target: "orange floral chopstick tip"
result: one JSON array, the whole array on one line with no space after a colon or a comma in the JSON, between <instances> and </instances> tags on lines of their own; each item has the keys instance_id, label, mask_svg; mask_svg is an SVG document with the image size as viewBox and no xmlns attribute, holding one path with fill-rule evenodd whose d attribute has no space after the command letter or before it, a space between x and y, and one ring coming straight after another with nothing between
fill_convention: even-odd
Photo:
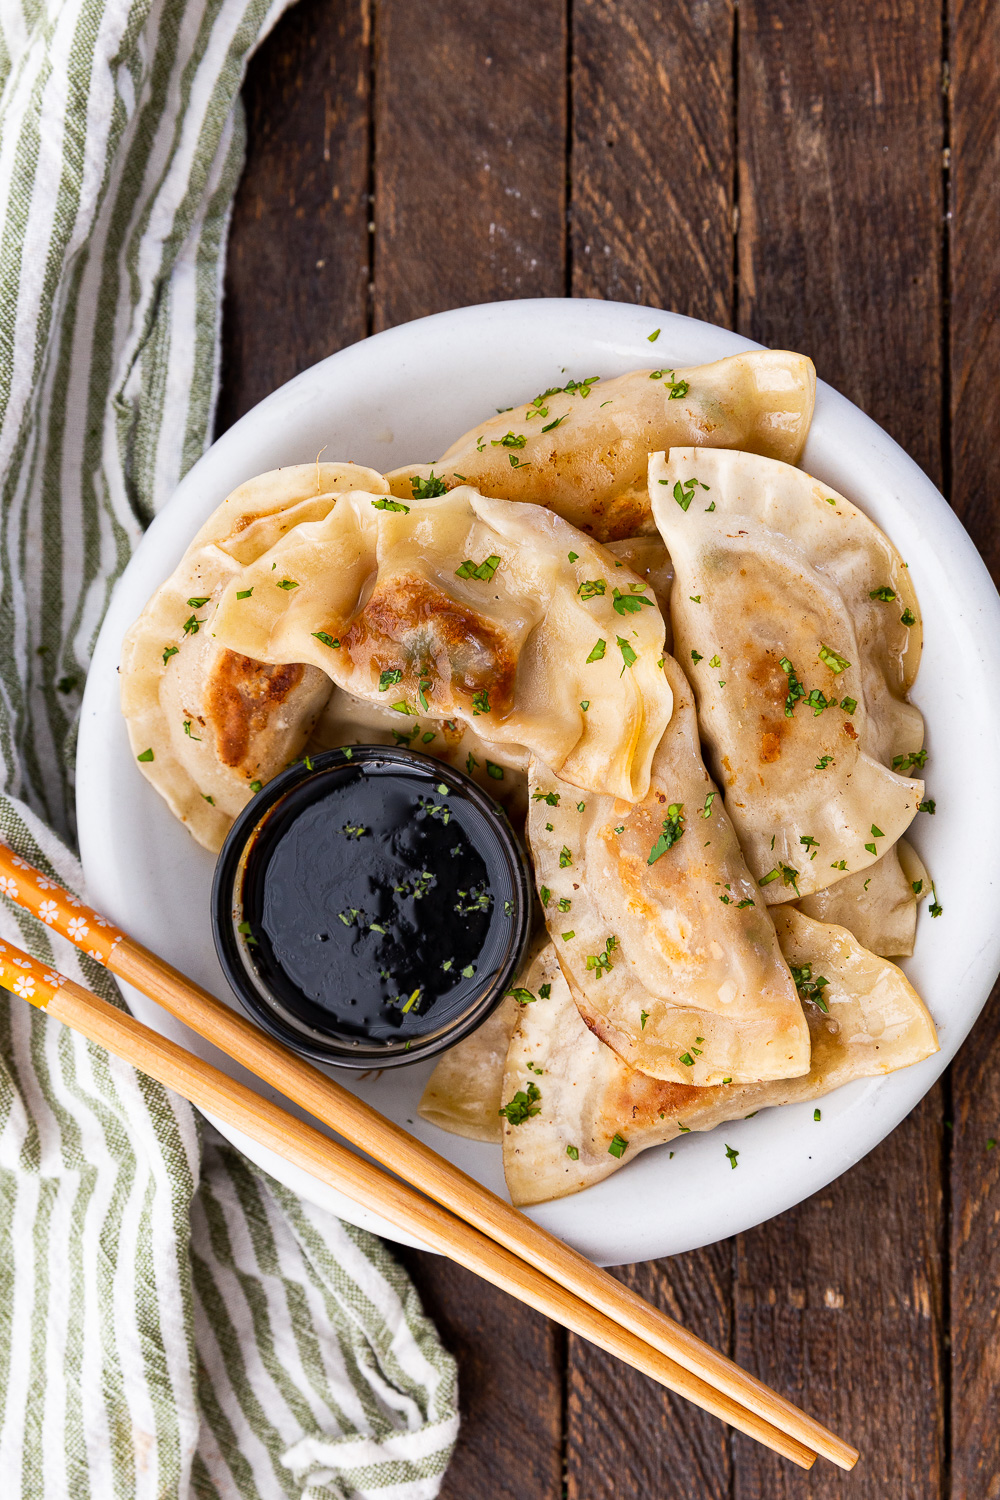
<instances>
[{"instance_id":1,"label":"orange floral chopstick tip","mask_svg":"<svg viewBox=\"0 0 1000 1500\"><path fill-rule=\"evenodd\" d=\"M0 942L0 986L41 1009L45 1009L65 981L63 976L57 971L40 963L15 946Z\"/></svg>"},{"instance_id":2,"label":"orange floral chopstick tip","mask_svg":"<svg viewBox=\"0 0 1000 1500\"><path fill-rule=\"evenodd\" d=\"M0 842L0 895L6 895L17 904L26 909L52 930L69 940L103 965L107 965L113 948L123 940L123 934L104 918L86 906L57 882L36 869L27 861Z\"/></svg>"}]
</instances>

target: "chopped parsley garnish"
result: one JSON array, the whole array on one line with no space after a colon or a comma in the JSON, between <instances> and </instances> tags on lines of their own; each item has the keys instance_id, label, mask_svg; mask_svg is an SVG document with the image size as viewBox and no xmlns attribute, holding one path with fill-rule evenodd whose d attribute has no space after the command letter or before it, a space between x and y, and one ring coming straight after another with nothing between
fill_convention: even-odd
<instances>
[{"instance_id":1,"label":"chopped parsley garnish","mask_svg":"<svg viewBox=\"0 0 1000 1500\"><path fill-rule=\"evenodd\" d=\"M561 934L563 941L568 941L575 937L575 933L574 929L569 931Z\"/></svg>"},{"instance_id":2,"label":"chopped parsley garnish","mask_svg":"<svg viewBox=\"0 0 1000 1500\"><path fill-rule=\"evenodd\" d=\"M540 1113L541 1092L534 1082L528 1082L526 1090L518 1090L510 1101L497 1112L506 1118L509 1124L513 1126L522 1124L529 1118Z\"/></svg>"},{"instance_id":3,"label":"chopped parsley garnish","mask_svg":"<svg viewBox=\"0 0 1000 1500\"><path fill-rule=\"evenodd\" d=\"M555 807L559 805L560 799L560 794L555 792L535 791L532 795L532 801L544 801L547 805Z\"/></svg>"},{"instance_id":4,"label":"chopped parsley garnish","mask_svg":"<svg viewBox=\"0 0 1000 1500\"><path fill-rule=\"evenodd\" d=\"M813 977L811 964L806 964L800 967L790 966L792 978L801 999L811 1001L825 1014L829 1014L829 1009L823 997L822 991L829 985L829 981L823 976Z\"/></svg>"},{"instance_id":5,"label":"chopped parsley garnish","mask_svg":"<svg viewBox=\"0 0 1000 1500\"><path fill-rule=\"evenodd\" d=\"M574 1145L571 1144L566 1146L566 1155L572 1160L577 1161L579 1158L579 1149Z\"/></svg>"},{"instance_id":6,"label":"chopped parsley garnish","mask_svg":"<svg viewBox=\"0 0 1000 1500\"><path fill-rule=\"evenodd\" d=\"M705 803L703 807L700 811L700 816L706 820L712 816L712 806L717 795L714 791L707 795Z\"/></svg>"},{"instance_id":7,"label":"chopped parsley garnish","mask_svg":"<svg viewBox=\"0 0 1000 1500\"><path fill-rule=\"evenodd\" d=\"M577 591L579 596L585 601L598 596L604 596L606 592L606 581L602 579L584 581L580 584Z\"/></svg>"},{"instance_id":8,"label":"chopped parsley garnish","mask_svg":"<svg viewBox=\"0 0 1000 1500\"><path fill-rule=\"evenodd\" d=\"M250 788L251 792L256 793L262 789L263 782L259 780L250 781Z\"/></svg>"},{"instance_id":9,"label":"chopped parsley garnish","mask_svg":"<svg viewBox=\"0 0 1000 1500\"><path fill-rule=\"evenodd\" d=\"M818 655L819 659L837 676L852 666L850 662L827 645L821 644Z\"/></svg>"},{"instance_id":10,"label":"chopped parsley garnish","mask_svg":"<svg viewBox=\"0 0 1000 1500\"><path fill-rule=\"evenodd\" d=\"M692 603L693 602L702 603L702 595L697 596L688 596Z\"/></svg>"},{"instance_id":11,"label":"chopped parsley garnish","mask_svg":"<svg viewBox=\"0 0 1000 1500\"><path fill-rule=\"evenodd\" d=\"M782 657L779 663L788 680L788 691L785 702L784 712L786 717L792 717L794 711L795 703L806 695L806 690L798 678L792 663L787 657Z\"/></svg>"},{"instance_id":12,"label":"chopped parsley garnish","mask_svg":"<svg viewBox=\"0 0 1000 1500\"><path fill-rule=\"evenodd\" d=\"M536 1001L535 995L528 989L521 987L516 987L506 991L507 995L513 998L521 1005L525 1005Z\"/></svg>"},{"instance_id":13,"label":"chopped parsley garnish","mask_svg":"<svg viewBox=\"0 0 1000 1500\"><path fill-rule=\"evenodd\" d=\"M359 840L369 831L364 825L355 825L345 824L341 830L349 840Z\"/></svg>"},{"instance_id":14,"label":"chopped parsley garnish","mask_svg":"<svg viewBox=\"0 0 1000 1500\"><path fill-rule=\"evenodd\" d=\"M711 668L717 669L721 668L721 660L718 654L715 654L710 660L709 664Z\"/></svg>"},{"instance_id":15,"label":"chopped parsley garnish","mask_svg":"<svg viewBox=\"0 0 1000 1500\"><path fill-rule=\"evenodd\" d=\"M487 773L492 779L499 780L504 780L504 772L503 768L487 759L486 764Z\"/></svg>"},{"instance_id":16,"label":"chopped parsley garnish","mask_svg":"<svg viewBox=\"0 0 1000 1500\"><path fill-rule=\"evenodd\" d=\"M661 329L657 328L647 337L649 342L653 343L658 339Z\"/></svg>"},{"instance_id":17,"label":"chopped parsley garnish","mask_svg":"<svg viewBox=\"0 0 1000 1500\"><path fill-rule=\"evenodd\" d=\"M557 904L557 909L560 913L565 914L571 910L571 899L566 897L562 897Z\"/></svg>"},{"instance_id":18,"label":"chopped parsley garnish","mask_svg":"<svg viewBox=\"0 0 1000 1500\"><path fill-rule=\"evenodd\" d=\"M488 691L484 689L476 692L472 697L473 717L491 713Z\"/></svg>"},{"instance_id":19,"label":"chopped parsley garnish","mask_svg":"<svg viewBox=\"0 0 1000 1500\"><path fill-rule=\"evenodd\" d=\"M936 803L934 799L925 799L918 804L918 811L926 812L933 815L936 811Z\"/></svg>"},{"instance_id":20,"label":"chopped parsley garnish","mask_svg":"<svg viewBox=\"0 0 1000 1500\"><path fill-rule=\"evenodd\" d=\"M910 627L916 624L916 617L909 608L906 608L901 616L901 622L905 627Z\"/></svg>"},{"instance_id":21,"label":"chopped parsley garnish","mask_svg":"<svg viewBox=\"0 0 1000 1500\"><path fill-rule=\"evenodd\" d=\"M836 699L827 699L821 689L813 689L807 694L805 701L807 705L813 708L815 717L819 716L826 708L836 706Z\"/></svg>"},{"instance_id":22,"label":"chopped parsley garnish","mask_svg":"<svg viewBox=\"0 0 1000 1500\"><path fill-rule=\"evenodd\" d=\"M329 648L334 649L341 647L339 639L332 638L327 632L323 631L312 632L313 637L317 639Z\"/></svg>"},{"instance_id":23,"label":"chopped parsley garnish","mask_svg":"<svg viewBox=\"0 0 1000 1500\"><path fill-rule=\"evenodd\" d=\"M771 883L780 877L780 869L774 868L758 880L758 885L762 887Z\"/></svg>"},{"instance_id":24,"label":"chopped parsley garnish","mask_svg":"<svg viewBox=\"0 0 1000 1500\"><path fill-rule=\"evenodd\" d=\"M494 554L488 557L478 565L471 559L466 559L456 571L455 576L465 579L472 578L482 581L491 581L500 565L501 560L499 556Z\"/></svg>"},{"instance_id":25,"label":"chopped parsley garnish","mask_svg":"<svg viewBox=\"0 0 1000 1500\"><path fill-rule=\"evenodd\" d=\"M649 1016L649 1012L643 1009L640 1014L640 1019L641 1029L644 1029Z\"/></svg>"},{"instance_id":26,"label":"chopped parsley garnish","mask_svg":"<svg viewBox=\"0 0 1000 1500\"><path fill-rule=\"evenodd\" d=\"M623 1137L620 1133L616 1132L609 1145L608 1152L617 1159L621 1159L629 1144L627 1139Z\"/></svg>"},{"instance_id":27,"label":"chopped parsley garnish","mask_svg":"<svg viewBox=\"0 0 1000 1500\"><path fill-rule=\"evenodd\" d=\"M193 613L184 624L183 629L185 635L194 634L198 633L200 626L205 620L199 619Z\"/></svg>"},{"instance_id":28,"label":"chopped parsley garnish","mask_svg":"<svg viewBox=\"0 0 1000 1500\"><path fill-rule=\"evenodd\" d=\"M883 585L869 592L869 597L874 600L878 600L882 602L893 602L897 597L896 591L887 585Z\"/></svg>"},{"instance_id":29,"label":"chopped parsley garnish","mask_svg":"<svg viewBox=\"0 0 1000 1500\"><path fill-rule=\"evenodd\" d=\"M391 705L393 710L404 715L417 716L417 711L403 700L399 700Z\"/></svg>"},{"instance_id":30,"label":"chopped parsley garnish","mask_svg":"<svg viewBox=\"0 0 1000 1500\"><path fill-rule=\"evenodd\" d=\"M674 804L668 805L667 816L663 821L663 830L652 847L647 861L647 865L652 865L674 845L682 836L684 832L684 818L682 812L683 804Z\"/></svg>"},{"instance_id":31,"label":"chopped parsley garnish","mask_svg":"<svg viewBox=\"0 0 1000 1500\"><path fill-rule=\"evenodd\" d=\"M539 997L543 999L548 999L551 994L551 983L545 983L539 986Z\"/></svg>"},{"instance_id":32,"label":"chopped parsley garnish","mask_svg":"<svg viewBox=\"0 0 1000 1500\"><path fill-rule=\"evenodd\" d=\"M447 486L439 477L435 476L432 469L429 476L425 479L415 475L411 477L410 481L413 498L419 500L434 498L448 494Z\"/></svg>"},{"instance_id":33,"label":"chopped parsley garnish","mask_svg":"<svg viewBox=\"0 0 1000 1500\"><path fill-rule=\"evenodd\" d=\"M236 598L239 602L252 596L253 592L253 587L241 591L237 591Z\"/></svg>"},{"instance_id":34,"label":"chopped parsley garnish","mask_svg":"<svg viewBox=\"0 0 1000 1500\"><path fill-rule=\"evenodd\" d=\"M796 896L800 895L797 885L798 871L789 865L779 862L779 867L783 884L795 890Z\"/></svg>"},{"instance_id":35,"label":"chopped parsley garnish","mask_svg":"<svg viewBox=\"0 0 1000 1500\"><path fill-rule=\"evenodd\" d=\"M548 907L551 897L551 891L547 886L543 885L539 888L539 895L544 909Z\"/></svg>"},{"instance_id":36,"label":"chopped parsley garnish","mask_svg":"<svg viewBox=\"0 0 1000 1500\"><path fill-rule=\"evenodd\" d=\"M732 1147L726 1143L725 1149L727 1158L733 1170L737 1168L738 1162L739 1150Z\"/></svg>"},{"instance_id":37,"label":"chopped parsley garnish","mask_svg":"<svg viewBox=\"0 0 1000 1500\"><path fill-rule=\"evenodd\" d=\"M208 603L211 596L198 596L187 599L188 606L196 610L202 607Z\"/></svg>"},{"instance_id":38,"label":"chopped parsley garnish","mask_svg":"<svg viewBox=\"0 0 1000 1500\"><path fill-rule=\"evenodd\" d=\"M167 646L163 652L163 664L166 665L171 657L179 652L179 648L175 646Z\"/></svg>"},{"instance_id":39,"label":"chopped parsley garnish","mask_svg":"<svg viewBox=\"0 0 1000 1500\"><path fill-rule=\"evenodd\" d=\"M846 861L842 859L840 861L831 863L830 868L846 871L847 870Z\"/></svg>"},{"instance_id":40,"label":"chopped parsley garnish","mask_svg":"<svg viewBox=\"0 0 1000 1500\"><path fill-rule=\"evenodd\" d=\"M507 449L523 449L526 444L526 436L513 433L511 430L504 437L498 440L491 440L491 446L501 446Z\"/></svg>"},{"instance_id":41,"label":"chopped parsley garnish","mask_svg":"<svg viewBox=\"0 0 1000 1500\"><path fill-rule=\"evenodd\" d=\"M684 1066L693 1067L695 1064L694 1059L688 1051L679 1056L679 1060Z\"/></svg>"},{"instance_id":42,"label":"chopped parsley garnish","mask_svg":"<svg viewBox=\"0 0 1000 1500\"><path fill-rule=\"evenodd\" d=\"M814 1122L818 1122L821 1121L821 1110L815 1107L813 1117Z\"/></svg>"},{"instance_id":43,"label":"chopped parsley garnish","mask_svg":"<svg viewBox=\"0 0 1000 1500\"><path fill-rule=\"evenodd\" d=\"M696 664L703 659L703 655L695 650L691 650L691 655L692 663Z\"/></svg>"},{"instance_id":44,"label":"chopped parsley garnish","mask_svg":"<svg viewBox=\"0 0 1000 1500\"><path fill-rule=\"evenodd\" d=\"M183 727L185 735L194 740L200 741L202 737L195 735L192 731L192 720L187 719L183 721Z\"/></svg>"},{"instance_id":45,"label":"chopped parsley garnish","mask_svg":"<svg viewBox=\"0 0 1000 1500\"><path fill-rule=\"evenodd\" d=\"M588 712L590 705L590 700L581 700L580 707L583 712Z\"/></svg>"},{"instance_id":46,"label":"chopped parsley garnish","mask_svg":"<svg viewBox=\"0 0 1000 1500\"><path fill-rule=\"evenodd\" d=\"M557 417L551 422L545 425L541 430L544 433L550 432L559 426L562 422L566 420L568 414L566 413Z\"/></svg>"},{"instance_id":47,"label":"chopped parsley garnish","mask_svg":"<svg viewBox=\"0 0 1000 1500\"><path fill-rule=\"evenodd\" d=\"M386 497L371 501L373 507L380 510L403 513L409 513L410 507L403 503Z\"/></svg>"},{"instance_id":48,"label":"chopped parsley garnish","mask_svg":"<svg viewBox=\"0 0 1000 1500\"><path fill-rule=\"evenodd\" d=\"M620 636L616 638L623 660L622 676L625 670L632 667L638 658L636 653L628 642Z\"/></svg>"},{"instance_id":49,"label":"chopped parsley garnish","mask_svg":"<svg viewBox=\"0 0 1000 1500\"><path fill-rule=\"evenodd\" d=\"M568 560L572 563L578 560L579 555L575 552L571 551L568 554Z\"/></svg>"},{"instance_id":50,"label":"chopped parsley garnish","mask_svg":"<svg viewBox=\"0 0 1000 1500\"><path fill-rule=\"evenodd\" d=\"M276 586L286 591L290 591L293 590L299 586L298 582L285 577L284 579L277 583Z\"/></svg>"},{"instance_id":51,"label":"chopped parsley garnish","mask_svg":"<svg viewBox=\"0 0 1000 1500\"><path fill-rule=\"evenodd\" d=\"M701 488L708 491L710 487L693 477L682 482L678 480L674 484L672 492L675 501L685 513L689 508L697 488ZM669 480L660 480L660 484L669 484Z\"/></svg>"},{"instance_id":52,"label":"chopped parsley garnish","mask_svg":"<svg viewBox=\"0 0 1000 1500\"><path fill-rule=\"evenodd\" d=\"M606 941L605 949L597 955L588 955L586 959L586 970L595 972L596 977L601 977L613 967L612 956L618 944L616 936L609 936Z\"/></svg>"},{"instance_id":53,"label":"chopped parsley garnish","mask_svg":"<svg viewBox=\"0 0 1000 1500\"><path fill-rule=\"evenodd\" d=\"M645 585L633 586L629 594L625 595L615 587L613 591L614 599L613 606L614 610L621 615L640 613L643 606L655 607L652 600L641 595Z\"/></svg>"},{"instance_id":54,"label":"chopped parsley garnish","mask_svg":"<svg viewBox=\"0 0 1000 1500\"><path fill-rule=\"evenodd\" d=\"M827 768L833 761L833 757L830 755L824 755L814 767L814 769L823 770Z\"/></svg>"},{"instance_id":55,"label":"chopped parsley garnish","mask_svg":"<svg viewBox=\"0 0 1000 1500\"><path fill-rule=\"evenodd\" d=\"M137 755L137 761L145 763L154 762L154 752L152 748L148 748Z\"/></svg>"},{"instance_id":56,"label":"chopped parsley garnish","mask_svg":"<svg viewBox=\"0 0 1000 1500\"><path fill-rule=\"evenodd\" d=\"M474 770L479 764L478 760L469 752L466 763L466 772L471 775Z\"/></svg>"},{"instance_id":57,"label":"chopped parsley garnish","mask_svg":"<svg viewBox=\"0 0 1000 1500\"><path fill-rule=\"evenodd\" d=\"M812 835L804 835L799 838L800 844L810 851L810 859L815 859L819 847L819 843Z\"/></svg>"},{"instance_id":58,"label":"chopped parsley garnish","mask_svg":"<svg viewBox=\"0 0 1000 1500\"><path fill-rule=\"evenodd\" d=\"M381 672L379 680L378 689L381 692L387 691L389 687L397 684L402 680L402 669L388 669Z\"/></svg>"},{"instance_id":59,"label":"chopped parsley garnish","mask_svg":"<svg viewBox=\"0 0 1000 1500\"><path fill-rule=\"evenodd\" d=\"M904 773L910 771L914 766L922 768L925 764L929 753L925 748L919 751L893 756L891 763L892 769Z\"/></svg>"},{"instance_id":60,"label":"chopped parsley garnish","mask_svg":"<svg viewBox=\"0 0 1000 1500\"><path fill-rule=\"evenodd\" d=\"M911 883L911 888L915 896L919 896L923 889L923 879L919 879Z\"/></svg>"},{"instance_id":61,"label":"chopped parsley garnish","mask_svg":"<svg viewBox=\"0 0 1000 1500\"><path fill-rule=\"evenodd\" d=\"M253 946L257 946L257 940L252 934L250 923L246 920L238 924L238 932L245 937L247 944Z\"/></svg>"},{"instance_id":62,"label":"chopped parsley garnish","mask_svg":"<svg viewBox=\"0 0 1000 1500\"><path fill-rule=\"evenodd\" d=\"M588 664L604 658L606 650L606 641L601 637L595 644L586 660Z\"/></svg>"},{"instance_id":63,"label":"chopped parsley garnish","mask_svg":"<svg viewBox=\"0 0 1000 1500\"><path fill-rule=\"evenodd\" d=\"M567 868L572 866L573 861L570 849L564 845L560 851L559 860L559 868Z\"/></svg>"},{"instance_id":64,"label":"chopped parsley garnish","mask_svg":"<svg viewBox=\"0 0 1000 1500\"><path fill-rule=\"evenodd\" d=\"M845 697L840 701L840 706L848 715L853 715L857 708L857 700L850 697Z\"/></svg>"}]
</instances>

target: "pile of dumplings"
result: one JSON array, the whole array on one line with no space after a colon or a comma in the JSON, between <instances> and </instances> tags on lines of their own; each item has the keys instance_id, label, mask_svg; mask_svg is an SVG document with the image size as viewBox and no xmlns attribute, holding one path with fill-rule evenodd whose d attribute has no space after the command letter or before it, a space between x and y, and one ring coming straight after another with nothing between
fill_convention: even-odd
<instances>
[{"instance_id":1,"label":"pile of dumplings","mask_svg":"<svg viewBox=\"0 0 1000 1500\"><path fill-rule=\"evenodd\" d=\"M501 1145L512 1201L526 1205L574 1193L623 1168L642 1150L772 1105L815 1099L850 1080L906 1067L938 1050L932 1018L893 959L912 953L918 902L932 886L904 833L924 802L923 719L907 697L922 651L919 606L907 568L891 542L854 504L797 468L812 417L816 378L809 359L783 351L753 351L698 367L573 380L476 426L435 462L384 474L350 463L305 463L242 484L212 515L126 637L121 668L122 704L137 765L201 845L217 851L237 814L271 776L310 751L358 743L403 744L461 767L490 791L525 835L538 890L538 930L527 968L490 1020L441 1059L425 1090L420 1113L444 1129Z\"/></svg>"}]
</instances>

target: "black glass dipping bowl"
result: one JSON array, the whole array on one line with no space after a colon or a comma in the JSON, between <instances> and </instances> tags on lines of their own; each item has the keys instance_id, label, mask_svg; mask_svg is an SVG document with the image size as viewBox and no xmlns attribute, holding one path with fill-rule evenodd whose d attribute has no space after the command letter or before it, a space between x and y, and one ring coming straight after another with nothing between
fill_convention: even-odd
<instances>
[{"instance_id":1,"label":"black glass dipping bowl","mask_svg":"<svg viewBox=\"0 0 1000 1500\"><path fill-rule=\"evenodd\" d=\"M465 774L419 753L403 748L356 746L322 753L295 764L268 782L238 817L219 856L213 888L213 924L217 952L229 982L246 1010L272 1035L314 1060L362 1069L409 1063L437 1054L474 1030L494 1010L513 982L525 955L531 925L532 883L526 857L501 808Z\"/></svg>"}]
</instances>

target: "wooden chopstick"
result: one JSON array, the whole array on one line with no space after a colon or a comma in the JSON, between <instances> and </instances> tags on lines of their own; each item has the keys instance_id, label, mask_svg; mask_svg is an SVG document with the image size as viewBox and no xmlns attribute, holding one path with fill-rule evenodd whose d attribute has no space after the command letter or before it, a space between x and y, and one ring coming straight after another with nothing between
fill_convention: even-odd
<instances>
[{"instance_id":1,"label":"wooden chopstick","mask_svg":"<svg viewBox=\"0 0 1000 1500\"><path fill-rule=\"evenodd\" d=\"M10 898L52 925L205 1038L410 1183L664 1355L774 1427L843 1468L852 1469L859 1456L856 1449L617 1281L362 1101L87 908L0 843L0 869Z\"/></svg>"},{"instance_id":2,"label":"wooden chopstick","mask_svg":"<svg viewBox=\"0 0 1000 1500\"><path fill-rule=\"evenodd\" d=\"M416 1191L217 1069L10 944L0 943L0 984L191 1101L317 1177L500 1288L808 1470L815 1459L813 1451L679 1365L490 1238Z\"/></svg>"}]
</instances>

